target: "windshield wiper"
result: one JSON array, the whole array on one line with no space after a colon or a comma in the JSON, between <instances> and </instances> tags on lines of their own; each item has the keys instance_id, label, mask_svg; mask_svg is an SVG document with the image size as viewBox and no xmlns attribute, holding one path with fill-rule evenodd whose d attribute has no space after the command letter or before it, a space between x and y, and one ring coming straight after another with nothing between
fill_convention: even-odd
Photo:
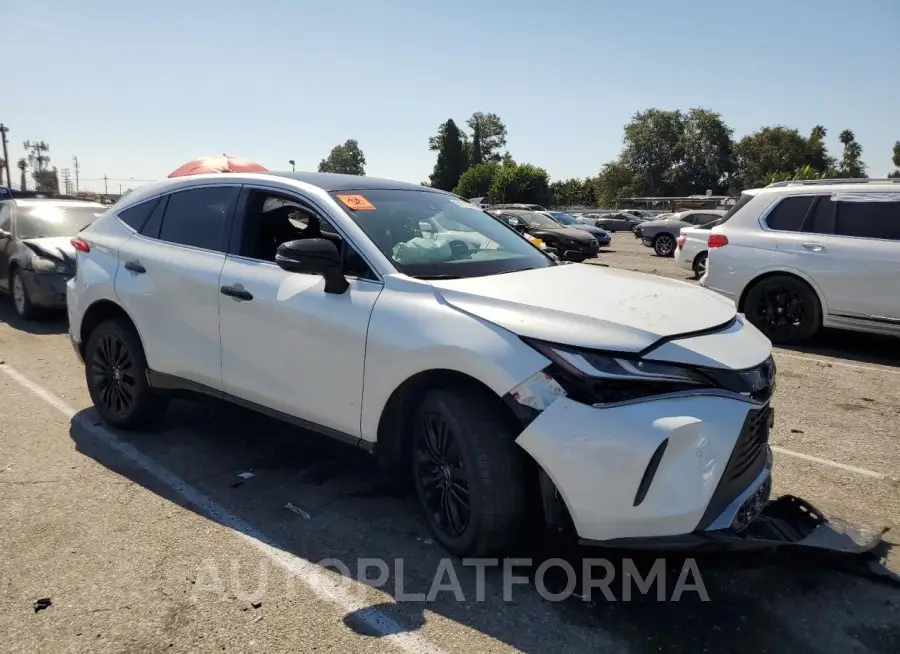
<instances>
[{"instance_id":1,"label":"windshield wiper","mask_svg":"<svg viewBox=\"0 0 900 654\"><path fill-rule=\"evenodd\" d=\"M434 275L412 275L413 278L424 280L439 280L460 279L461 277L456 275L444 274L436 274Z\"/></svg>"}]
</instances>

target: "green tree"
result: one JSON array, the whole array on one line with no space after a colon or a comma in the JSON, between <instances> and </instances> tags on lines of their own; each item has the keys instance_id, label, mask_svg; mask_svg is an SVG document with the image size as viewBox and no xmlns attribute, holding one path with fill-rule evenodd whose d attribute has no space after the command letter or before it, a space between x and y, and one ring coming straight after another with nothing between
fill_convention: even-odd
<instances>
[{"instance_id":1,"label":"green tree","mask_svg":"<svg viewBox=\"0 0 900 654\"><path fill-rule=\"evenodd\" d=\"M896 169L892 172L888 174L888 178L900 178L900 141L896 141L893 147L892 156L892 162Z\"/></svg>"},{"instance_id":2,"label":"green tree","mask_svg":"<svg viewBox=\"0 0 900 654\"><path fill-rule=\"evenodd\" d=\"M679 175L679 167L683 158L685 118L679 110L669 111L652 108L642 112L636 113L625 127L624 148L619 161L631 171L642 195L662 196L672 195Z\"/></svg>"},{"instance_id":3,"label":"green tree","mask_svg":"<svg viewBox=\"0 0 900 654\"><path fill-rule=\"evenodd\" d=\"M617 161L605 165L593 182L594 191L593 196L596 204L604 208L615 208L621 198L643 194L638 192L634 172L621 162Z\"/></svg>"},{"instance_id":4,"label":"green tree","mask_svg":"<svg viewBox=\"0 0 900 654\"><path fill-rule=\"evenodd\" d=\"M45 168L41 170L34 170L32 173L36 188L38 192L59 194L59 188L58 169L55 167L51 169Z\"/></svg>"},{"instance_id":5,"label":"green tree","mask_svg":"<svg viewBox=\"0 0 900 654\"><path fill-rule=\"evenodd\" d=\"M835 159L828 154L825 139L827 132L824 126L816 125L812 130L808 140L806 164L813 170L822 172L833 169L836 164Z\"/></svg>"},{"instance_id":6,"label":"green tree","mask_svg":"<svg viewBox=\"0 0 900 654\"><path fill-rule=\"evenodd\" d=\"M742 188L750 188L763 185L765 180L775 174L782 173L787 174L803 167L806 163L809 142L796 129L779 126L763 128L742 138L734 147L736 158L736 174L732 187L736 192Z\"/></svg>"},{"instance_id":7,"label":"green tree","mask_svg":"<svg viewBox=\"0 0 900 654\"><path fill-rule=\"evenodd\" d=\"M448 191L456 187L462 175L468 168L468 154L458 127L452 119L448 120L440 129L437 137L432 137L429 141L431 147L432 139L436 139L435 143L439 143L437 161L430 177L431 186L437 188Z\"/></svg>"},{"instance_id":8,"label":"green tree","mask_svg":"<svg viewBox=\"0 0 900 654\"><path fill-rule=\"evenodd\" d=\"M475 165L473 165L460 176L459 181L453 192L465 198L484 197L488 197L494 180L500 169L498 164L491 162L486 162Z\"/></svg>"},{"instance_id":9,"label":"green tree","mask_svg":"<svg viewBox=\"0 0 900 654\"><path fill-rule=\"evenodd\" d=\"M514 166L501 166L493 181L489 195L492 202L511 203L530 203L544 205L548 204L550 199L549 182L549 177L546 170L529 164L523 164Z\"/></svg>"},{"instance_id":10,"label":"green tree","mask_svg":"<svg viewBox=\"0 0 900 654\"><path fill-rule=\"evenodd\" d=\"M733 145L732 140L733 130L724 123L720 114L700 108L690 110L683 118L679 149L682 158L680 162L676 162L674 173L667 176L672 185L668 188L672 195L684 196L694 194L703 194L709 189L715 194L720 194L726 191L733 169Z\"/></svg>"},{"instance_id":11,"label":"green tree","mask_svg":"<svg viewBox=\"0 0 900 654\"><path fill-rule=\"evenodd\" d=\"M861 160L862 146L855 140L855 136L853 132L849 130L843 130L838 138L844 147L843 156L840 165L839 173L842 177L853 178L862 178L866 177L865 170L866 166Z\"/></svg>"},{"instance_id":12,"label":"green tree","mask_svg":"<svg viewBox=\"0 0 900 654\"><path fill-rule=\"evenodd\" d=\"M583 180L575 178L555 182L550 185L551 197L552 195L551 203L555 205L570 206L591 206L594 202L594 190L593 186L594 180L589 179Z\"/></svg>"},{"instance_id":13,"label":"green tree","mask_svg":"<svg viewBox=\"0 0 900 654\"><path fill-rule=\"evenodd\" d=\"M468 119L467 124L472 133L470 153L470 161L473 166L484 161L499 162L503 159L500 152L507 144L507 129L498 115L493 113L476 112Z\"/></svg>"},{"instance_id":14,"label":"green tree","mask_svg":"<svg viewBox=\"0 0 900 654\"><path fill-rule=\"evenodd\" d=\"M350 174L351 175L365 175L365 169L366 161L365 156L359 146L358 142L354 139L348 139L344 144L336 146L332 149L327 158L320 161L318 168L318 172Z\"/></svg>"}]
</instances>

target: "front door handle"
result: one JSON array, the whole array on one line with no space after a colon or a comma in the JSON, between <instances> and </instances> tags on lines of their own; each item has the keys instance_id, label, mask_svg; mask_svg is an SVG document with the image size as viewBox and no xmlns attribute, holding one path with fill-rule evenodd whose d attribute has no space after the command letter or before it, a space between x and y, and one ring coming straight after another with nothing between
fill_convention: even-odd
<instances>
[{"instance_id":1,"label":"front door handle","mask_svg":"<svg viewBox=\"0 0 900 654\"><path fill-rule=\"evenodd\" d=\"M825 248L823 244L812 242L806 242L802 243L802 247L808 251L819 252L823 251Z\"/></svg>"},{"instance_id":2,"label":"front door handle","mask_svg":"<svg viewBox=\"0 0 900 654\"><path fill-rule=\"evenodd\" d=\"M146 269L141 265L139 261L129 261L125 263L124 268L129 271L138 274L146 273Z\"/></svg>"},{"instance_id":3,"label":"front door handle","mask_svg":"<svg viewBox=\"0 0 900 654\"><path fill-rule=\"evenodd\" d=\"M250 292L245 290L240 284L232 286L224 286L220 287L220 292L224 295L228 296L241 301L249 301L253 300L253 296Z\"/></svg>"}]
</instances>

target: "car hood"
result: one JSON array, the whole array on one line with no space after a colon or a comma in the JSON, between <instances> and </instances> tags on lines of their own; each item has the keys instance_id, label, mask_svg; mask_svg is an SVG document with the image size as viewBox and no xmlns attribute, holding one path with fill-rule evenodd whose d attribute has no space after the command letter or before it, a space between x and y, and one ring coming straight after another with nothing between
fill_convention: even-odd
<instances>
[{"instance_id":1,"label":"car hood","mask_svg":"<svg viewBox=\"0 0 900 654\"><path fill-rule=\"evenodd\" d=\"M717 294L687 283L646 274L582 264L569 264L534 270L455 280L438 280L430 282L448 304L506 329L521 336L579 347L625 352L639 352L666 338L712 329L729 323L736 315L733 302Z\"/></svg>"},{"instance_id":2,"label":"car hood","mask_svg":"<svg viewBox=\"0 0 900 654\"><path fill-rule=\"evenodd\" d=\"M602 238L608 237L609 235L606 231L598 227L590 225L586 225L574 226L571 228L587 232L592 235Z\"/></svg>"},{"instance_id":3,"label":"car hood","mask_svg":"<svg viewBox=\"0 0 900 654\"><path fill-rule=\"evenodd\" d=\"M71 243L71 237L46 237L42 238L25 239L21 242L30 249L40 256L49 257L70 264L74 263L76 254L74 246Z\"/></svg>"},{"instance_id":4,"label":"car hood","mask_svg":"<svg viewBox=\"0 0 900 654\"><path fill-rule=\"evenodd\" d=\"M535 228L527 230L534 235L540 237L541 234L554 235L567 238L578 241L588 241L593 240L593 236L579 228L569 227L562 227L558 228Z\"/></svg>"}]
</instances>

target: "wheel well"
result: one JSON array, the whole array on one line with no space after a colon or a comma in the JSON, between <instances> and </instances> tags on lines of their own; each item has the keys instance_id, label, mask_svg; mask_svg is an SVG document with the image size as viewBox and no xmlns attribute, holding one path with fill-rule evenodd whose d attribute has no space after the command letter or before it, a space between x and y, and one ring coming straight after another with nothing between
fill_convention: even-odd
<instances>
[{"instance_id":1,"label":"wheel well","mask_svg":"<svg viewBox=\"0 0 900 654\"><path fill-rule=\"evenodd\" d=\"M379 465L389 468L397 468L401 474L405 474L406 469L404 465L408 451L407 445L411 434L411 415L426 393L432 390L461 387L476 391L496 401L497 405L514 426L520 424L511 410L493 390L475 378L457 371L446 369L432 369L415 374L395 389L385 406L378 424L375 452Z\"/></svg>"},{"instance_id":2,"label":"wheel well","mask_svg":"<svg viewBox=\"0 0 900 654\"><path fill-rule=\"evenodd\" d=\"M94 329L103 322L109 319L116 318L121 318L134 328L134 324L129 315L120 306L113 302L108 300L100 300L91 305L85 313L81 323L79 347L83 352L84 348Z\"/></svg>"},{"instance_id":3,"label":"wheel well","mask_svg":"<svg viewBox=\"0 0 900 654\"><path fill-rule=\"evenodd\" d=\"M791 277L800 282L808 288L809 288L813 295L824 310L824 303L816 290L811 284L801 277L793 273L782 271L773 271L765 273L754 279L744 287L737 305L737 309L739 313L744 313L746 299L751 289L759 283L766 279L778 276Z\"/></svg>"}]
</instances>

